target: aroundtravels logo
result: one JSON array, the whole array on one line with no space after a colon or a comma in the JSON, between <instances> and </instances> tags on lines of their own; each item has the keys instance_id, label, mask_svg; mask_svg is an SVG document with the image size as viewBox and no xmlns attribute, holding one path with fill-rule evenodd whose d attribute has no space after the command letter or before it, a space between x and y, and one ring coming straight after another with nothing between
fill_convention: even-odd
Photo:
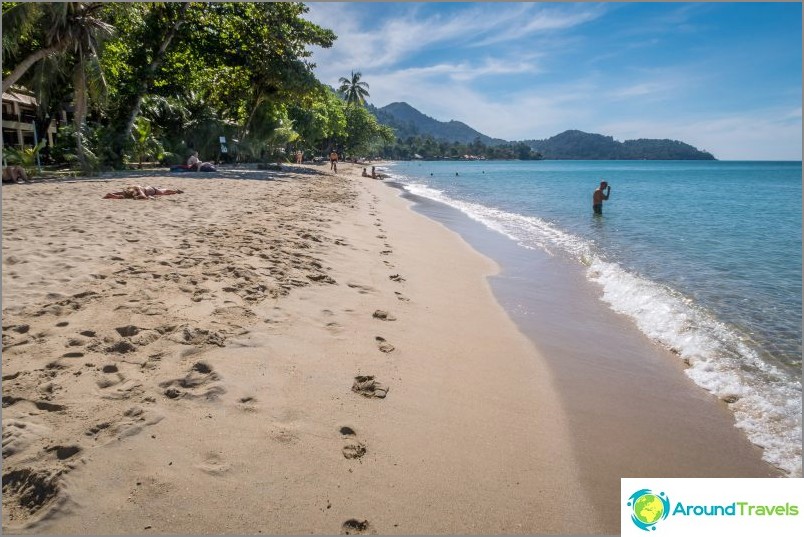
<instances>
[{"instance_id":1,"label":"aroundtravels logo","mask_svg":"<svg viewBox=\"0 0 804 537\"><path fill-rule=\"evenodd\" d=\"M631 522L638 528L644 531L655 531L657 524L672 515L673 520L711 518L740 518L747 522L751 520L798 519L800 512L799 504L785 501L786 497L778 497L773 500L766 499L757 502L737 501L710 503L687 503L687 501L675 501L672 508L668 495L664 492L655 492L650 489L642 488L631 494L626 503L629 509Z\"/></svg>"},{"instance_id":2,"label":"aroundtravels logo","mask_svg":"<svg viewBox=\"0 0 804 537\"><path fill-rule=\"evenodd\" d=\"M775 537L804 536L804 479L756 478L636 478L621 478L620 499L620 532L623 537L657 536L672 537L691 535L771 535Z\"/></svg>"},{"instance_id":3,"label":"aroundtravels logo","mask_svg":"<svg viewBox=\"0 0 804 537\"><path fill-rule=\"evenodd\" d=\"M631 509L631 520L637 527L645 531L656 530L655 524L662 520L666 519L670 511L670 500L664 492L656 494L649 489L641 489L631 495L627 504Z\"/></svg>"}]
</instances>

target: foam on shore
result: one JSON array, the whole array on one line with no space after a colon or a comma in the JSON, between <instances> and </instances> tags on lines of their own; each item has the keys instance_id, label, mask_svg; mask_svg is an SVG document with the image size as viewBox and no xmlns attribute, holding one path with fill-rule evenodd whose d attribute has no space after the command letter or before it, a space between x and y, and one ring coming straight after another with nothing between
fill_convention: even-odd
<instances>
[{"instance_id":1,"label":"foam on shore","mask_svg":"<svg viewBox=\"0 0 804 537\"><path fill-rule=\"evenodd\" d=\"M674 352L689 366L685 372L694 382L728 404L735 417L735 425L744 431L749 440L764 449L763 458L792 477L801 477L801 383L793 372L762 360L748 338L716 319L713 315L673 289L650 280L606 259L593 243L566 232L539 218L520 215L475 203L451 198L441 191L417 182L415 178L398 177L405 189L413 194L454 207L472 219L518 243L521 247L540 250L574 260L585 267L586 277L602 287L601 299L615 311L629 316L642 332Z\"/></svg>"}]
</instances>

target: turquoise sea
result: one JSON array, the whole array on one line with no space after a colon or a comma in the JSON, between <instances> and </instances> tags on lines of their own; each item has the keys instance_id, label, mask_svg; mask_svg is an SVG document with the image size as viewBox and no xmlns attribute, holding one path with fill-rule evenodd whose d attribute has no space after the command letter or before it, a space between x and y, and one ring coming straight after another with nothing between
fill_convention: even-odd
<instances>
[{"instance_id":1,"label":"turquoise sea","mask_svg":"<svg viewBox=\"0 0 804 537\"><path fill-rule=\"evenodd\" d=\"M641 161L509 161L428 162L396 162L384 169L411 194L453 207L522 248L544 250L583 271L587 279L599 286L602 304L629 317L637 328L689 364L686 374L703 389L728 402L737 424L752 442L765 448L765 459L793 475L801 475L802 232L802 170L800 162ZM601 217L592 215L591 194L602 179L613 187Z\"/></svg>"}]
</instances>

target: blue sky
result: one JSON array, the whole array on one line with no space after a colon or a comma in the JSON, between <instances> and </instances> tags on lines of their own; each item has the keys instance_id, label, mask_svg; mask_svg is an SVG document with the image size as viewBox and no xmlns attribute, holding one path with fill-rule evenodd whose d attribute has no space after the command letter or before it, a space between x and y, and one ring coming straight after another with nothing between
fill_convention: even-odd
<instances>
[{"instance_id":1,"label":"blue sky","mask_svg":"<svg viewBox=\"0 0 804 537\"><path fill-rule=\"evenodd\" d=\"M313 59L319 79L337 88L339 78L359 70L370 87L370 102L379 107L402 100L437 120L460 120L487 135L509 140L542 139L572 128L608 135L618 140L641 138L670 138L685 141L724 160L801 160L802 148L802 7L800 3L549 3L538 2L472 3L427 3L311 2L307 19L334 31L339 38L331 49L314 48Z\"/></svg>"}]
</instances>

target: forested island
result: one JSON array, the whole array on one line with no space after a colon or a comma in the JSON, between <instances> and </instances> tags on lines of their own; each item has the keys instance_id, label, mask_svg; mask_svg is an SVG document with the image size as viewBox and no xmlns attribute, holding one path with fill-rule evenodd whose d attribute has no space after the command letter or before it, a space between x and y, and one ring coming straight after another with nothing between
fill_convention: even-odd
<instances>
[{"instance_id":1,"label":"forested island","mask_svg":"<svg viewBox=\"0 0 804 537\"><path fill-rule=\"evenodd\" d=\"M562 160L716 160L713 155L680 141L665 139L639 139L620 142L609 136L573 130L569 130L544 140L508 141L489 137L458 121L441 122L423 114L406 103L392 103L382 108L368 107L380 123L393 129L397 140L382 147L382 156L389 159L402 160L419 158L431 160L473 158L532 160L546 159Z\"/></svg>"}]
</instances>

